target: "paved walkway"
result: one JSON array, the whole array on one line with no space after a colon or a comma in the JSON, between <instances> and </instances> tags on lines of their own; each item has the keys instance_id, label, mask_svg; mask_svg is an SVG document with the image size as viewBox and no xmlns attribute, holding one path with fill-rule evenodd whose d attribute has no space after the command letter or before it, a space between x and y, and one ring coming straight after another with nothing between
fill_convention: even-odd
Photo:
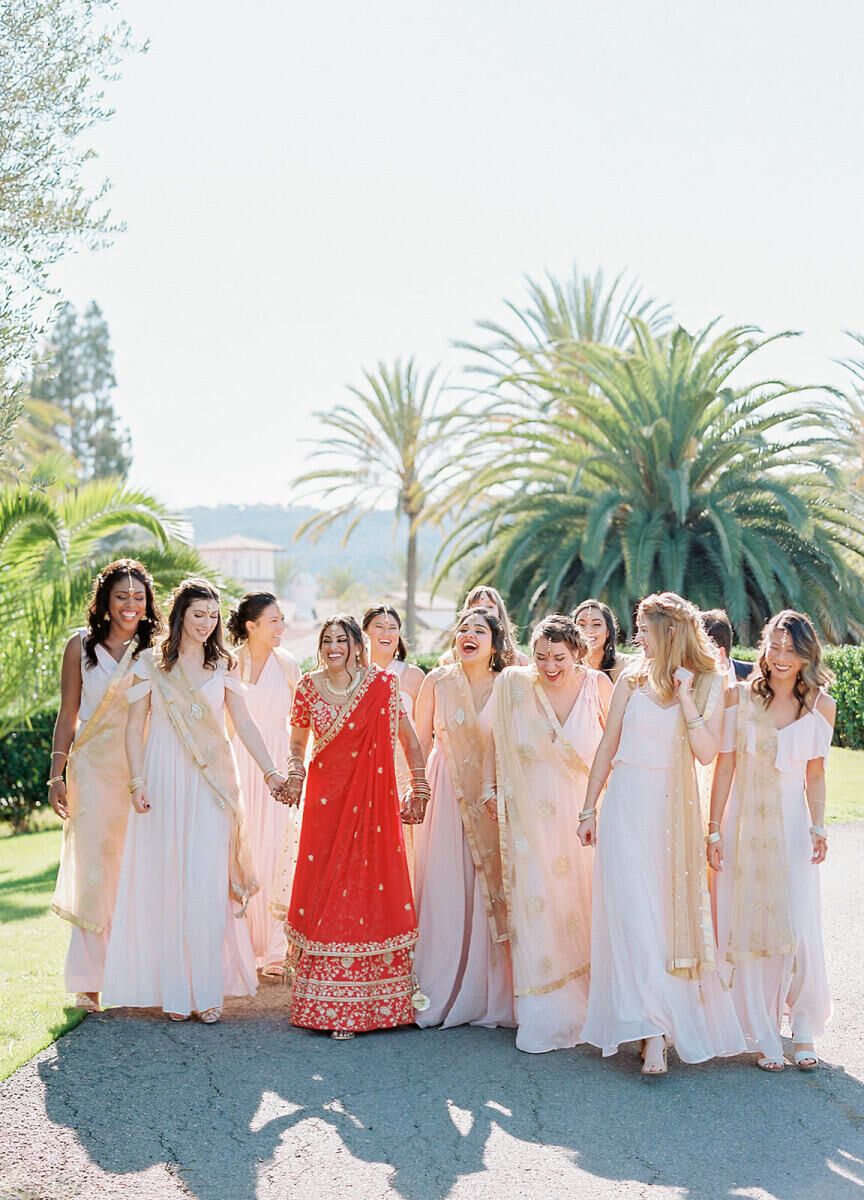
<instances>
[{"instance_id":1,"label":"paved walkway","mask_svg":"<svg viewBox=\"0 0 864 1200\"><path fill-rule=\"evenodd\" d=\"M517 1197L672 1200L715 1200L730 1196L762 1200L849 1200L864 1196L864 825L833 828L824 878L832 986L838 1011L822 1047L827 1063L815 1076L789 1070L777 1078L761 1074L745 1059L686 1068L674 1060L668 1080L642 1083L633 1051L605 1061L588 1048L531 1057L515 1051L512 1032L465 1029L444 1032L407 1030L367 1036L345 1044L287 1026L282 989L271 985L255 1001L233 1003L221 1026L179 1025L118 1010L91 1018L0 1086L0 1197L27 1200L176 1200L273 1200L302 1195L357 1200L510 1200Z\"/></svg>"}]
</instances>

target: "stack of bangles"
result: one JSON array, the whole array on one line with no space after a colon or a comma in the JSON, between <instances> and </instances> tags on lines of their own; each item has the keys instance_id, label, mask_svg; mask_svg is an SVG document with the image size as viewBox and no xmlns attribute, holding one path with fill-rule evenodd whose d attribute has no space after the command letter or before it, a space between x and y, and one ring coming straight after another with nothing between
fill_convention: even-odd
<instances>
[{"instance_id":1,"label":"stack of bangles","mask_svg":"<svg viewBox=\"0 0 864 1200\"><path fill-rule=\"evenodd\" d=\"M579 814L579 821L581 822L587 820L596 815L596 807L593 808L581 810Z\"/></svg>"},{"instance_id":2,"label":"stack of bangles","mask_svg":"<svg viewBox=\"0 0 864 1200\"><path fill-rule=\"evenodd\" d=\"M305 779L306 775L306 771L303 759L296 755L289 756L287 767L287 780L289 784L299 782L301 786Z\"/></svg>"},{"instance_id":3,"label":"stack of bangles","mask_svg":"<svg viewBox=\"0 0 864 1200\"><path fill-rule=\"evenodd\" d=\"M827 842L827 828L822 825L811 824L809 832L813 835L823 839Z\"/></svg>"},{"instance_id":4,"label":"stack of bangles","mask_svg":"<svg viewBox=\"0 0 864 1200\"><path fill-rule=\"evenodd\" d=\"M420 768L415 768L410 770L411 780L411 789L412 795L421 801L425 807L431 798L431 789L425 775L425 767Z\"/></svg>"},{"instance_id":5,"label":"stack of bangles","mask_svg":"<svg viewBox=\"0 0 864 1200\"><path fill-rule=\"evenodd\" d=\"M65 782L61 767L61 772L50 777L46 782L46 786L50 789L53 784L60 782ZM51 755L52 761L52 770L53 768L53 758L56 756L62 756L63 758L68 760L68 755L66 752L58 751L53 751Z\"/></svg>"},{"instance_id":6,"label":"stack of bangles","mask_svg":"<svg viewBox=\"0 0 864 1200\"><path fill-rule=\"evenodd\" d=\"M706 838L706 844L711 845L716 844L722 840L722 836L720 832L720 823L717 821L709 821L708 826L709 832Z\"/></svg>"},{"instance_id":7,"label":"stack of bangles","mask_svg":"<svg viewBox=\"0 0 864 1200\"><path fill-rule=\"evenodd\" d=\"M127 785L130 795L134 794L137 791L143 789L146 785L146 780L142 777L134 777L129 780Z\"/></svg>"},{"instance_id":8,"label":"stack of bangles","mask_svg":"<svg viewBox=\"0 0 864 1200\"><path fill-rule=\"evenodd\" d=\"M703 715L700 715L693 719L686 721L686 729L689 731L704 727L706 723Z\"/></svg>"},{"instance_id":9,"label":"stack of bangles","mask_svg":"<svg viewBox=\"0 0 864 1200\"><path fill-rule=\"evenodd\" d=\"M484 804L488 802L493 802L497 801L497 788L495 784L490 783L485 785L480 795L479 800L480 804Z\"/></svg>"}]
</instances>

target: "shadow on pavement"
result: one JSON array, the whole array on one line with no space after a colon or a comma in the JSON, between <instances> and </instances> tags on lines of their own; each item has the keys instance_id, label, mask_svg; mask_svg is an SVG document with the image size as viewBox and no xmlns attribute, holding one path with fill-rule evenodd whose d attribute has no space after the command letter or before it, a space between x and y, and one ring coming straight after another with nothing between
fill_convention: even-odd
<instances>
[{"instance_id":1,"label":"shadow on pavement","mask_svg":"<svg viewBox=\"0 0 864 1200\"><path fill-rule=\"evenodd\" d=\"M57 1057L40 1064L49 1119L72 1130L90 1158L105 1171L129 1175L164 1162L198 1200L269 1200L300 1184L319 1196L386 1194L388 1186L405 1200L443 1200L458 1181L481 1172L508 1182L497 1191L504 1200L521 1195L565 1196L597 1179L677 1189L682 1200L709 1200L738 1195L794 1200L845 1200L864 1193L864 1085L830 1064L811 1076L791 1069L776 1078L758 1072L747 1058L686 1068L673 1058L668 1080L642 1082L634 1047L607 1061L588 1048L531 1057L516 1051L511 1030L392 1031L341 1043L288 1027L278 989L268 989L256 1001L231 1004L222 1025L170 1024L159 1016L117 1010L87 1020L84 1029L57 1044Z\"/></svg>"}]
</instances>

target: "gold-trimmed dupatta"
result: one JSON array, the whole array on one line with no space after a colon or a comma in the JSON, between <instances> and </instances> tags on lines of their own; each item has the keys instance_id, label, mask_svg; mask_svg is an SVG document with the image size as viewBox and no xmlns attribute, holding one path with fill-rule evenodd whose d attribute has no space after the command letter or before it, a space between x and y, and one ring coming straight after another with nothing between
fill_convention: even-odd
<instances>
[{"instance_id":1,"label":"gold-trimmed dupatta","mask_svg":"<svg viewBox=\"0 0 864 1200\"><path fill-rule=\"evenodd\" d=\"M780 774L776 767L778 733L769 710L747 685L738 686L735 786L738 804L735 838L736 850L731 921L725 958L729 962L794 953L795 948L788 895L788 872Z\"/></svg>"},{"instance_id":2,"label":"gold-trimmed dupatta","mask_svg":"<svg viewBox=\"0 0 864 1200\"><path fill-rule=\"evenodd\" d=\"M507 668L495 689L494 727L499 823L504 884L511 932L515 993L519 996L548 994L589 971L590 935L571 912L572 866L566 848L550 842L548 821L556 816L542 782L542 769L566 775L572 788L573 830L585 796L590 768L564 733L533 666ZM519 861L532 863L532 894L519 885ZM587 678L582 689L593 684ZM575 703L584 698L581 691Z\"/></svg>"},{"instance_id":3,"label":"gold-trimmed dupatta","mask_svg":"<svg viewBox=\"0 0 864 1200\"><path fill-rule=\"evenodd\" d=\"M122 693L131 681L129 668L139 640L133 637L113 672L103 697L89 718L79 726L69 753L66 777L69 815L64 825L60 864L51 907L58 916L91 932L101 933L110 920L114 889L122 855L130 803L127 789L128 775L124 739L128 708Z\"/></svg>"},{"instance_id":4,"label":"gold-trimmed dupatta","mask_svg":"<svg viewBox=\"0 0 864 1200\"><path fill-rule=\"evenodd\" d=\"M192 716L192 689L180 663L176 663L171 671L165 671L158 665L150 652L145 652L139 661L144 665L153 687L157 689L165 704L175 732L213 791L220 806L228 810L231 820L229 867L229 881L232 894L243 906L243 912L248 901L259 889L252 866L245 825L245 811L237 774L236 763L224 724L220 722L206 701L194 702L196 716Z\"/></svg>"},{"instance_id":5,"label":"gold-trimmed dupatta","mask_svg":"<svg viewBox=\"0 0 864 1200\"><path fill-rule=\"evenodd\" d=\"M472 858L477 871L493 942L502 942L508 939L507 908L504 890L498 824L487 812L480 800L486 739L478 721L469 684L460 663L444 669L434 682L435 716L434 723L435 741L446 757ZM488 703L494 703L494 690L500 680L496 680Z\"/></svg>"},{"instance_id":6,"label":"gold-trimmed dupatta","mask_svg":"<svg viewBox=\"0 0 864 1200\"><path fill-rule=\"evenodd\" d=\"M679 711L676 733L677 750L671 773L668 803L668 823L667 856L670 884L668 893L667 914L669 956L666 969L670 974L695 980L716 969L716 953L704 861L704 839L702 811L694 756L690 747L683 711ZM699 712L707 721L724 694L722 679L716 672L701 674L694 684L694 701Z\"/></svg>"}]
</instances>

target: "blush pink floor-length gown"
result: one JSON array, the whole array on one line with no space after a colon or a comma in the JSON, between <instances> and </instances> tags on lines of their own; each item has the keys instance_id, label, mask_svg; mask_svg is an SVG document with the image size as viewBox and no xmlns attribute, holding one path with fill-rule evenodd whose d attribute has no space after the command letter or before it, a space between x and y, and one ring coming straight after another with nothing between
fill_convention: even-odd
<instances>
[{"instance_id":1,"label":"blush pink floor-length gown","mask_svg":"<svg viewBox=\"0 0 864 1200\"><path fill-rule=\"evenodd\" d=\"M276 918L270 910L274 879L278 865L280 872L280 887L290 895L290 882L296 862L300 828L300 809L275 802L259 768L236 735L233 741L246 808L246 823L252 860L261 890L249 902L247 913L253 949L258 969L283 966L287 948L283 921ZM274 764L283 772L286 768L290 738L290 715L293 691L275 655L271 654L255 683L246 682L244 695L249 712L259 729Z\"/></svg>"},{"instance_id":2,"label":"blush pink floor-length gown","mask_svg":"<svg viewBox=\"0 0 864 1200\"><path fill-rule=\"evenodd\" d=\"M414 827L414 884L419 932L415 955L415 968L421 990L430 998L430 1007L416 1017L420 1027L439 1025L445 1028L466 1024L494 1027L514 1025L512 979L507 944L493 943L481 887L469 847L447 760L442 748L435 745L426 766L432 795L423 824ZM486 740L491 738L492 706L488 701L476 718Z\"/></svg>"}]
</instances>

